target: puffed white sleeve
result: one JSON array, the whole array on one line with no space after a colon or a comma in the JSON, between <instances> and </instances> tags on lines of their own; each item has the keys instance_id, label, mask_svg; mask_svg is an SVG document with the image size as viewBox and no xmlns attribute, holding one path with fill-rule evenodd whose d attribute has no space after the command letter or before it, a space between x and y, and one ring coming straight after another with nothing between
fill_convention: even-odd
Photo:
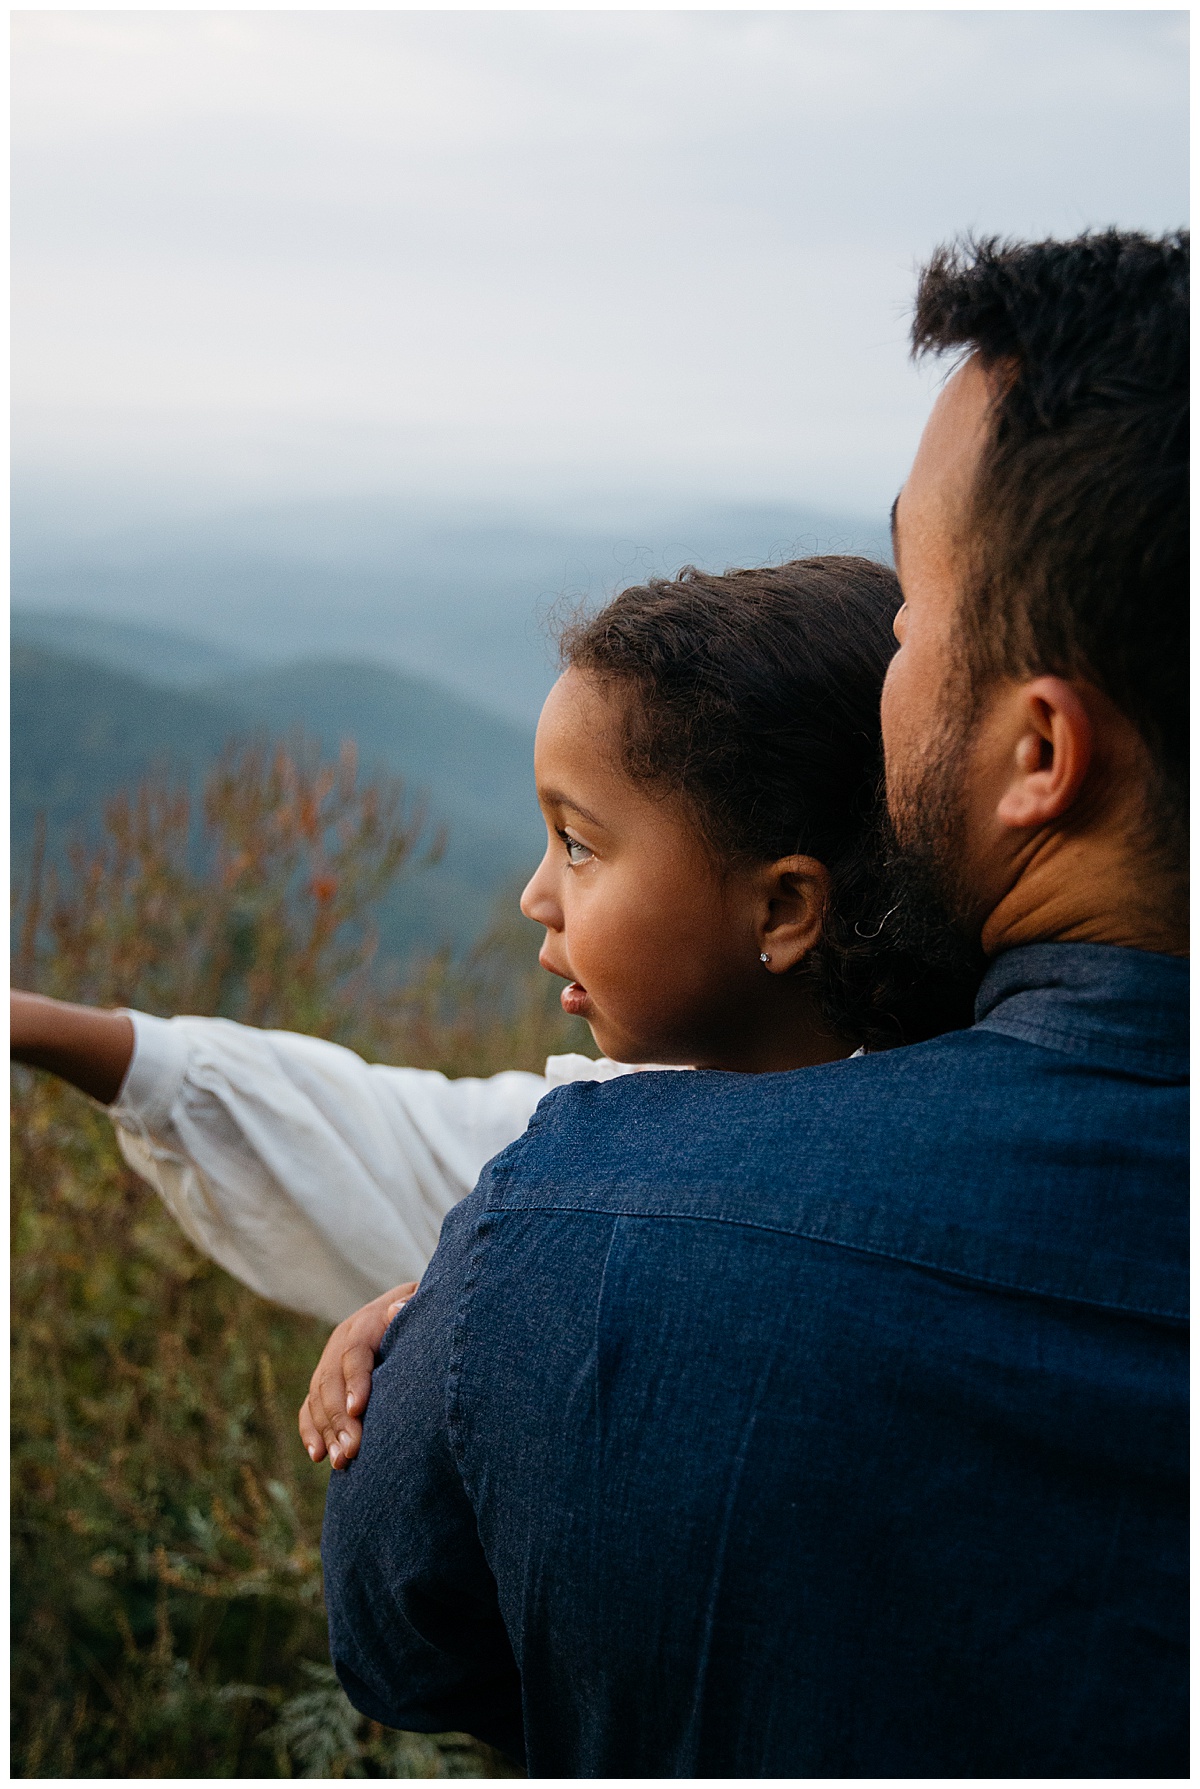
<instances>
[{"instance_id":1,"label":"puffed white sleeve","mask_svg":"<svg viewBox=\"0 0 1200 1789\"><path fill-rule=\"evenodd\" d=\"M124 1158L157 1192L195 1246L261 1295L290 1308L335 1322L397 1283L420 1277L437 1243L443 1216L473 1186L485 1162L521 1134L552 1080L520 1071L452 1080L436 1072L371 1065L343 1046L298 1034L259 1030L221 1019L182 1017L166 1020L130 1011L135 1031L134 1055L111 1114Z\"/></svg>"}]
</instances>

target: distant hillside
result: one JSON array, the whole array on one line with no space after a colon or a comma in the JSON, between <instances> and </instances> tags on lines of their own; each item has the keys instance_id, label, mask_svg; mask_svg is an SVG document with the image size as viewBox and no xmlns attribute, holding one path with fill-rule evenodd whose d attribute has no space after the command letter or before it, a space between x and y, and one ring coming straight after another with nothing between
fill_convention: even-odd
<instances>
[{"instance_id":1,"label":"distant hillside","mask_svg":"<svg viewBox=\"0 0 1200 1789\"><path fill-rule=\"evenodd\" d=\"M14 853L20 857L31 838L37 812L44 812L52 838L98 814L105 797L117 788L137 781L155 763L180 776L209 764L229 735L246 729L245 715L216 699L180 694L107 667L26 645L14 644L11 657L11 813Z\"/></svg>"},{"instance_id":2,"label":"distant hillside","mask_svg":"<svg viewBox=\"0 0 1200 1789\"><path fill-rule=\"evenodd\" d=\"M439 816L461 830L463 823L512 840L511 861L523 861L531 841L535 846L542 830L533 790L532 750L533 730L478 709L458 695L425 680L376 665L328 660L315 660L209 683L197 695L248 714L269 731L280 734L300 725L332 751L345 738L355 739L363 766L378 763L405 776L412 786L427 789Z\"/></svg>"},{"instance_id":3,"label":"distant hillside","mask_svg":"<svg viewBox=\"0 0 1200 1789\"><path fill-rule=\"evenodd\" d=\"M67 617L61 637L42 632L37 642L190 686L224 674L218 666L196 676L159 641L160 662L150 664L135 630L201 632L212 650L276 664L302 657L387 664L456 691L466 701L532 726L554 675L555 655L542 621L558 601L598 600L652 574L670 575L689 562L714 571L822 552L857 552L889 557L886 519L836 516L797 506L707 505L573 522L549 513L538 518L388 504L315 504L91 535L69 533L70 504L48 505L39 521L17 494L13 515L12 600L25 628L33 615ZM106 626L125 626L127 657L113 657L98 635L71 634L85 614Z\"/></svg>"},{"instance_id":4,"label":"distant hillside","mask_svg":"<svg viewBox=\"0 0 1200 1789\"><path fill-rule=\"evenodd\" d=\"M463 945L485 925L498 894L519 884L537 862L545 838L532 792L532 732L488 714L435 685L376 666L315 662L229 678L200 689L169 688L85 658L18 643L12 653L12 822L15 872L26 862L37 813L45 811L52 849L72 830L96 822L107 794L139 780L156 763L186 776L198 777L231 737L262 733L277 736L303 732L333 752L344 738L356 740L363 769L379 768L404 777L411 797L423 796L431 824L449 828L449 847L440 865L404 878L379 918L386 947L395 954L445 941Z\"/></svg>"},{"instance_id":5,"label":"distant hillside","mask_svg":"<svg viewBox=\"0 0 1200 1789\"><path fill-rule=\"evenodd\" d=\"M343 739L355 740L364 770L377 766L404 777L411 793L424 795L432 823L447 825L450 839L441 864L402 882L379 916L388 942L397 952L449 938L461 945L479 933L489 917L499 894L519 887L535 867L545 844L545 832L533 792L533 730L486 712L436 684L379 666L330 661L311 661L229 680L205 688L204 696L245 713L260 728L276 736L300 728L333 753Z\"/></svg>"},{"instance_id":6,"label":"distant hillside","mask_svg":"<svg viewBox=\"0 0 1200 1789\"><path fill-rule=\"evenodd\" d=\"M188 688L245 671L253 662L244 655L178 631L73 612L13 610L10 630L13 643L33 646L93 662L161 684Z\"/></svg>"}]
</instances>

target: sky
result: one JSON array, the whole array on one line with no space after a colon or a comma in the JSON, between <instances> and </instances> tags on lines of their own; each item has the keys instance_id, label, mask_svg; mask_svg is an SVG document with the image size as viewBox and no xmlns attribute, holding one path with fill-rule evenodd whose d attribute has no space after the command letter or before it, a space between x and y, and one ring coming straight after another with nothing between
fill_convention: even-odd
<instances>
[{"instance_id":1,"label":"sky","mask_svg":"<svg viewBox=\"0 0 1200 1789\"><path fill-rule=\"evenodd\" d=\"M880 514L904 477L937 374L910 365L905 335L915 269L937 242L965 229L1040 237L1112 224L1162 231L1186 222L1187 21L1185 12L58 12L15 13L13 63L14 472L18 511L65 529L250 509L259 504L375 499L599 516L621 503L800 503L847 515Z\"/></svg>"}]
</instances>

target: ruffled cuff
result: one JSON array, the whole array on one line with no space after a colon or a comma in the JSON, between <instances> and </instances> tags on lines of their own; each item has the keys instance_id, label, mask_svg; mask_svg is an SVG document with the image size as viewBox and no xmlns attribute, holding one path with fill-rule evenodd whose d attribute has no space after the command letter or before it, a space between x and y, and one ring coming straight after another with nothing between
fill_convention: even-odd
<instances>
[{"instance_id":1,"label":"ruffled cuff","mask_svg":"<svg viewBox=\"0 0 1200 1789\"><path fill-rule=\"evenodd\" d=\"M125 1014L133 1023L135 1038L133 1054L121 1088L109 1111L114 1118L133 1117L150 1132L163 1127L168 1120L185 1077L189 1056L188 1038L179 1022L125 1009Z\"/></svg>"}]
</instances>

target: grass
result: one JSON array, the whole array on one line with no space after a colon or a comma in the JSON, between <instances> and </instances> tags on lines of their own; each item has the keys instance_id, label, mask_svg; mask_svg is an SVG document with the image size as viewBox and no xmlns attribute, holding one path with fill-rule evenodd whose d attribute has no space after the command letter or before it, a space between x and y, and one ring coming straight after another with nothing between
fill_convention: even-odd
<instances>
[{"instance_id":1,"label":"grass","mask_svg":"<svg viewBox=\"0 0 1200 1789\"><path fill-rule=\"evenodd\" d=\"M326 1471L307 1462L294 1419L326 1332L323 1325L267 1304L197 1253L119 1155L105 1114L51 1077L15 1071L12 1110L12 1773L21 1776L500 1776L517 1774L500 1756L463 1735L398 1735L356 1715L328 1667L318 1547ZM533 961L534 932L516 917L497 926L465 961L434 955L403 976L374 961L370 912L399 875L419 873L421 829L399 786L360 781L351 753L330 764L300 750L254 746L226 755L198 803L158 781L110 804L100 846L76 851L64 876L36 872L17 904L18 982L63 997L159 1012L212 1013L334 1037L371 1057L466 1074L540 1065L548 1051L589 1047Z\"/></svg>"}]
</instances>

